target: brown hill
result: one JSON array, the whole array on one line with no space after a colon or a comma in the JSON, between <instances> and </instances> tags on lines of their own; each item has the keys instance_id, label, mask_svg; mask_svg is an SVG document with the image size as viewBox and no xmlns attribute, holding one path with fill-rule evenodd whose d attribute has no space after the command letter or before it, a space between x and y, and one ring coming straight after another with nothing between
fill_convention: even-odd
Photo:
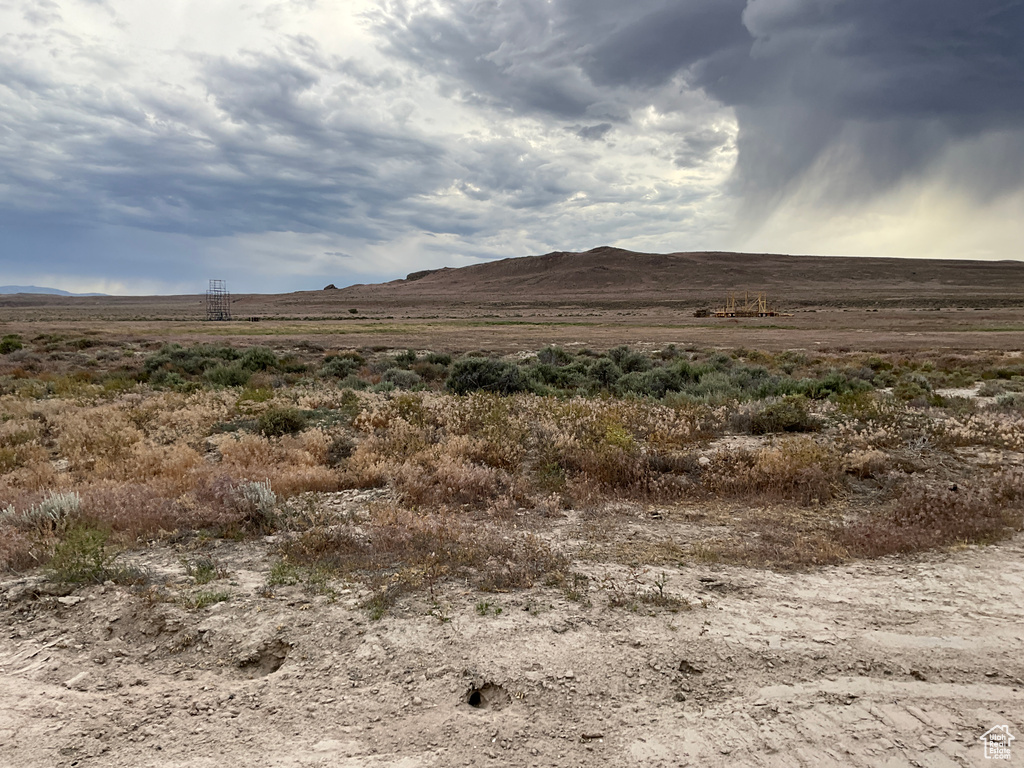
<instances>
[{"instance_id":1,"label":"brown hill","mask_svg":"<svg viewBox=\"0 0 1024 768\"><path fill-rule=\"evenodd\" d=\"M798 305L932 304L947 303L1020 304L1019 287L1024 284L1024 262L804 256L718 252L697 252L662 254L639 253L605 246L583 253L555 252L540 256L512 258L464 267L413 273L409 278L381 284L352 286L337 293L337 300L392 303L545 304L551 303L588 304L720 303L731 291L766 291L770 298Z\"/></svg>"}]
</instances>

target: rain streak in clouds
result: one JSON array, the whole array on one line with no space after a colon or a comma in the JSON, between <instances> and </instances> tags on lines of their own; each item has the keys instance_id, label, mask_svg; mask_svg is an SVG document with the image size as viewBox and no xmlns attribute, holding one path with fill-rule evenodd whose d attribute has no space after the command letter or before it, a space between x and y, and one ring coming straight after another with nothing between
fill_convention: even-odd
<instances>
[{"instance_id":1,"label":"rain streak in clouds","mask_svg":"<svg viewBox=\"0 0 1024 768\"><path fill-rule=\"evenodd\" d=\"M259 0L245 4L191 0L0 0L0 258L7 282L112 292L198 292L207 277L226 277L235 291L290 290L398 277L417 269L606 244L642 250L736 249L814 253L1015 258L1024 232L1024 3L1001 0L664 0L373 1Z\"/></svg>"}]
</instances>

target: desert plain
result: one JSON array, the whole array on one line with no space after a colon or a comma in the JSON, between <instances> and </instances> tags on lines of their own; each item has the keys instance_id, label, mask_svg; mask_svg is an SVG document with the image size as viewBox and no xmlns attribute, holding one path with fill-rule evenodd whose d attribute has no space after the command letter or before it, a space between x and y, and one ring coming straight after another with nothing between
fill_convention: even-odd
<instances>
[{"instance_id":1,"label":"desert plain","mask_svg":"<svg viewBox=\"0 0 1024 768\"><path fill-rule=\"evenodd\" d=\"M1024 264L717 254L641 254L601 248L420 274L390 283L280 295L234 295L231 321L206 321L204 296L73 298L33 295L0 298L0 766L590 766L969 766L990 764L981 737L993 727L1024 730L1024 540L1020 535L1024 502ZM734 293L765 293L779 314L769 317L699 317Z\"/></svg>"}]
</instances>

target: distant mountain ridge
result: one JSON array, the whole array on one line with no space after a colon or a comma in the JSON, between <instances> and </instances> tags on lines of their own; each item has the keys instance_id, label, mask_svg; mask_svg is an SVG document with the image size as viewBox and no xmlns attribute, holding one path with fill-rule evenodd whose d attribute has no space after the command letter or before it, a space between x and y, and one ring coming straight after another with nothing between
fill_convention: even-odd
<instances>
[{"instance_id":1,"label":"distant mountain ridge","mask_svg":"<svg viewBox=\"0 0 1024 768\"><path fill-rule=\"evenodd\" d=\"M770 300L790 306L839 305L873 306L877 304L904 306L943 304L951 299L971 303L975 298L1015 306L1021 304L1019 286L1024 284L1024 260L991 261L884 257L856 257L720 252L643 253L605 246L582 252L559 251L542 255L503 259L460 267L414 272L405 279L385 283L353 285L331 294L337 302L418 302L492 304L520 303L585 304L680 302L693 305L722 303L731 292L767 292Z\"/></svg>"},{"instance_id":2,"label":"distant mountain ridge","mask_svg":"<svg viewBox=\"0 0 1024 768\"><path fill-rule=\"evenodd\" d=\"M20 293L31 294L41 294L74 297L105 296L108 294L98 293L73 293L59 289L45 287L33 286L6 285L0 287L0 294L16 294Z\"/></svg>"}]
</instances>

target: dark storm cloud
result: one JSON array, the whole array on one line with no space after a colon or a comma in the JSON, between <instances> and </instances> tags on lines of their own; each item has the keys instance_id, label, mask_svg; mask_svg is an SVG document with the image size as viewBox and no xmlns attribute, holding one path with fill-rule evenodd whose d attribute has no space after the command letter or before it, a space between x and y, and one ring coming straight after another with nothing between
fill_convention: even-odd
<instances>
[{"instance_id":1,"label":"dark storm cloud","mask_svg":"<svg viewBox=\"0 0 1024 768\"><path fill-rule=\"evenodd\" d=\"M604 94L583 74L579 53L580 43L574 31L565 25L566 17L558 5L542 0L523 0L513 3L491 2L465 2L450 4L443 14L435 13L433 6L400 1L389 4L376 18L376 30L386 41L386 51L414 63L418 68L441 76L457 87L457 96L470 103L490 104L522 113L544 113L572 119L585 116L602 102Z\"/></svg>"},{"instance_id":2,"label":"dark storm cloud","mask_svg":"<svg viewBox=\"0 0 1024 768\"><path fill-rule=\"evenodd\" d=\"M583 139L591 141L595 141L603 139L613 128L612 124L607 122L594 125L586 126L573 126L571 129L575 135Z\"/></svg>"},{"instance_id":3,"label":"dark storm cloud","mask_svg":"<svg viewBox=\"0 0 1024 768\"><path fill-rule=\"evenodd\" d=\"M595 43L584 58L587 73L595 83L605 84L652 86L659 84L672 77L680 70L737 48L741 51L749 48L750 36L739 21L747 0L689 0L685 2L655 3L648 2L630 6L639 11L634 19L625 20L604 39ZM585 18L586 10L579 9L579 18Z\"/></svg>"},{"instance_id":4,"label":"dark storm cloud","mask_svg":"<svg viewBox=\"0 0 1024 768\"><path fill-rule=\"evenodd\" d=\"M737 106L740 125L738 179L744 192L762 196L799 177L823 158L842 161L844 176L834 176L824 189L842 200L886 188L930 166L956 142L996 130L1020 131L1024 105L1024 4L1002 0L906 0L897 3L868 0L821 3L808 0L751 0L743 19L755 39L747 56L735 55L708 61L694 69L694 82L727 104ZM981 192L994 187L985 181L987 169L964 181ZM1008 179L990 178L997 185Z\"/></svg>"},{"instance_id":5,"label":"dark storm cloud","mask_svg":"<svg viewBox=\"0 0 1024 768\"><path fill-rule=\"evenodd\" d=\"M699 89L737 111L739 134L738 188L749 197L771 196L799 178L823 158L841 157L854 172L829 188L838 197L871 193L928 167L954 142L996 130L1020 131L1024 107L1024 3L1014 0L642 0L626 4L601 0L523 0L519 2L465 2L449 4L443 14L424 4L394 3L377 28L387 37L389 50L438 75L466 97L562 119L604 112L612 122L623 122L629 107L647 102L667 111L665 86L675 78L682 88ZM687 167L722 143L699 135L685 137L675 163ZM974 185L1019 184L1020 180L986 167L974 174Z\"/></svg>"}]
</instances>

